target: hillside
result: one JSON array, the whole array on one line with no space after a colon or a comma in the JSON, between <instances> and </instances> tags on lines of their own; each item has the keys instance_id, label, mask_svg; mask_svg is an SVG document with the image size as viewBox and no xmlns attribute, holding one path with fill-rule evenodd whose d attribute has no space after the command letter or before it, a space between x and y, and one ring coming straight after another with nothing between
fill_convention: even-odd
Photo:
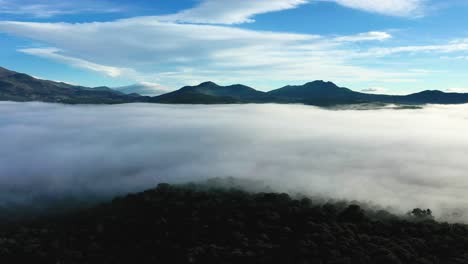
<instances>
[{"instance_id":1,"label":"hillside","mask_svg":"<svg viewBox=\"0 0 468 264\"><path fill-rule=\"evenodd\" d=\"M340 87L331 82L317 81L310 82L303 85L287 86L267 92L263 92L241 84L222 86L212 82L205 82L195 86L186 86L175 91L152 97L140 95L134 92L140 89L148 89L138 85L118 88L125 92L132 91L130 95L107 87L91 88L71 85L64 83L38 79L28 75L0 68L0 101L33 101L54 102L74 104L112 104L121 103L144 102L170 104L222 104L245 103L297 103L320 106L333 106L359 104L391 104L412 105L435 104L461 104L468 103L468 94L458 93L446 93L439 91L427 91L403 96L370 94L356 92L347 88Z\"/></svg>"},{"instance_id":2,"label":"hillside","mask_svg":"<svg viewBox=\"0 0 468 264\"><path fill-rule=\"evenodd\" d=\"M348 104L367 103L375 101L370 99L373 95L366 96L366 94L358 93L346 88L339 87L332 82L314 81L315 82L310 82L303 85L291 86L287 86L267 92L272 96L279 98L285 102L294 102L315 105L325 105Z\"/></svg>"},{"instance_id":3,"label":"hillside","mask_svg":"<svg viewBox=\"0 0 468 264\"><path fill-rule=\"evenodd\" d=\"M222 263L379 263L385 264L412 263L468 263L468 228L463 225L453 225L432 221L430 210L415 210L405 218L400 218L384 211L364 210L360 206L346 203L321 203L305 198L292 198L286 194L270 193L248 193L232 189L215 189L191 185L183 187L160 184L157 188L141 193L115 199L111 202L91 209L60 217L51 217L43 220L0 227L0 262L5 263Z\"/></svg>"},{"instance_id":4,"label":"hillside","mask_svg":"<svg viewBox=\"0 0 468 264\"><path fill-rule=\"evenodd\" d=\"M142 101L144 98L138 98L121 93L106 87L89 88L80 86L76 86L64 83L38 79L25 74L19 73L2 68L0 68L0 101L31 101L54 102L77 104L89 103L94 104L105 104L126 103L138 101Z\"/></svg>"},{"instance_id":5,"label":"hillside","mask_svg":"<svg viewBox=\"0 0 468 264\"><path fill-rule=\"evenodd\" d=\"M274 101L274 98L269 96L265 93L254 89L250 87L238 84L237 85L223 86L218 85L212 82L205 82L195 86L187 86L173 92L162 95L152 99L153 102L170 103L204 103L208 102L227 103L251 103L270 102Z\"/></svg>"}]
</instances>

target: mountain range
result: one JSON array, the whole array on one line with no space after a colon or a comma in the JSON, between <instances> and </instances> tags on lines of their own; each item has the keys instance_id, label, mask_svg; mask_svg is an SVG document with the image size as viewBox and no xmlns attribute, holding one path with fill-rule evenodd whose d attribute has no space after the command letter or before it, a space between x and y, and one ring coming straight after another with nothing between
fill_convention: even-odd
<instances>
[{"instance_id":1,"label":"mountain range","mask_svg":"<svg viewBox=\"0 0 468 264\"><path fill-rule=\"evenodd\" d=\"M205 82L195 86L187 86L175 91L156 96L142 96L136 93L124 94L125 89L117 90L106 87L97 87L91 88L35 78L26 74L16 72L0 67L0 101L33 101L54 102L72 104L111 104L140 102L151 103L180 104L222 104L245 103L299 103L320 106L328 106L371 103L420 105L421 104L459 104L468 103L468 93L447 93L435 90L416 93L408 95L393 95L371 94L356 92L347 88L339 87L332 82L318 81L309 82L303 85L287 86L267 92L259 91L247 86L239 84L227 86L221 86L211 82Z\"/></svg>"}]
</instances>

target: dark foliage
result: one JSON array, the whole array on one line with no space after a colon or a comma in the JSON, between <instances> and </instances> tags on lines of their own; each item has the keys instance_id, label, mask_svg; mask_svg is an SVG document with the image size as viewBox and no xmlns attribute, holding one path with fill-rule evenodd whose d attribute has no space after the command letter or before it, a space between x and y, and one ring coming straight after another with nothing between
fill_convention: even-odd
<instances>
[{"instance_id":1,"label":"dark foliage","mask_svg":"<svg viewBox=\"0 0 468 264\"><path fill-rule=\"evenodd\" d=\"M0 263L210 263L422 263L468 263L468 230L466 226L435 222L428 217L432 212L416 208L405 221L383 211L366 212L357 205L331 204L319 205L307 198L293 199L287 194L264 193L250 194L235 190L206 190L161 184L157 188L143 193L115 199L110 203L71 215L0 227Z\"/></svg>"}]
</instances>

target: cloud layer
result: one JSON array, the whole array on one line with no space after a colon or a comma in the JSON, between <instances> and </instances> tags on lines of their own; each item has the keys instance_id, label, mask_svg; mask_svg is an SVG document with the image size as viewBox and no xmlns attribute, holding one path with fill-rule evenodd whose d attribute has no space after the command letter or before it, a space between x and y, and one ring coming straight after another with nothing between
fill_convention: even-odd
<instances>
[{"instance_id":1,"label":"cloud layer","mask_svg":"<svg viewBox=\"0 0 468 264\"><path fill-rule=\"evenodd\" d=\"M468 106L431 106L421 110L331 111L305 106L258 105L214 106L190 106L135 104L112 106L66 106L55 104L1 102L0 107L0 157L0 193L2 204L22 201L27 203L44 196L57 197L74 194L83 197L143 190L163 181L176 182L194 181L217 177L232 177L259 180L279 191L298 191L313 195L367 201L383 206L392 206L394 210L403 212L414 207L430 207L441 218L468 222L466 182L468 144L465 139L467 128Z\"/></svg>"}]
</instances>

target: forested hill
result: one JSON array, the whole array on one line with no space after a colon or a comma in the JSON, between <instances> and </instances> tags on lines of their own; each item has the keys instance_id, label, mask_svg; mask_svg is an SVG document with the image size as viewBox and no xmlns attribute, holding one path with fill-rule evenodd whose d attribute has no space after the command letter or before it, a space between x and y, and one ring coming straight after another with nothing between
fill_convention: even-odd
<instances>
[{"instance_id":1,"label":"forested hill","mask_svg":"<svg viewBox=\"0 0 468 264\"><path fill-rule=\"evenodd\" d=\"M316 203L308 198L294 199L286 194L270 193L253 194L231 189L202 189L194 187L177 187L161 183L157 188L145 192L116 199L109 203L87 210L60 217L52 217L43 220L0 227L0 263L165 263L240 263L244 264L273 263L369 263L389 264L410 263L426 264L431 263L468 263L468 230L466 226L435 222L431 216L431 211L417 209L405 218L400 218L383 211L364 210L357 205L342 203Z\"/></svg>"}]
</instances>

